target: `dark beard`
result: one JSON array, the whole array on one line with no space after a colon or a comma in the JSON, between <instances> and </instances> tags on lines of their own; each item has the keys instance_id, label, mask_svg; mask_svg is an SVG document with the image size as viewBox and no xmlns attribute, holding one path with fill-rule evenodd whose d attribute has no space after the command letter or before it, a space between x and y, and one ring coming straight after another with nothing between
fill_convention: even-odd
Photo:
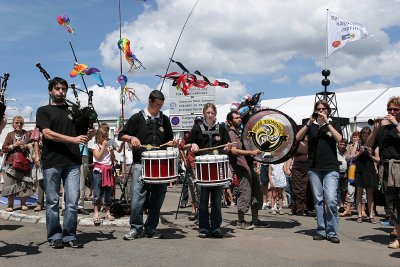
<instances>
[{"instance_id":1,"label":"dark beard","mask_svg":"<svg viewBox=\"0 0 400 267\"><path fill-rule=\"evenodd\" d=\"M56 96L52 96L51 99L52 97L52 102L55 104L63 104L65 103L65 99L64 97Z\"/></svg>"}]
</instances>

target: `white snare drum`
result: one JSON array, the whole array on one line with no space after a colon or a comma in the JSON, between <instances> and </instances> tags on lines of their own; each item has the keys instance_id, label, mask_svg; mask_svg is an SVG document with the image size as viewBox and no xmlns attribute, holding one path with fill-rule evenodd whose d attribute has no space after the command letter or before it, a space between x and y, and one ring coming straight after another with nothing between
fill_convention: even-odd
<instances>
[{"instance_id":1,"label":"white snare drum","mask_svg":"<svg viewBox=\"0 0 400 267\"><path fill-rule=\"evenodd\" d=\"M178 162L177 160L178 152L174 151L162 150L158 150L154 151L147 151L142 153L142 177L145 182L148 183L158 184L163 183L168 183L176 180L178 176Z\"/></svg>"},{"instance_id":2,"label":"white snare drum","mask_svg":"<svg viewBox=\"0 0 400 267\"><path fill-rule=\"evenodd\" d=\"M202 156L195 156L195 165L196 183L200 186L218 186L223 185L229 182L232 178L231 172L229 168L229 163L227 155L206 155Z\"/></svg>"}]
</instances>

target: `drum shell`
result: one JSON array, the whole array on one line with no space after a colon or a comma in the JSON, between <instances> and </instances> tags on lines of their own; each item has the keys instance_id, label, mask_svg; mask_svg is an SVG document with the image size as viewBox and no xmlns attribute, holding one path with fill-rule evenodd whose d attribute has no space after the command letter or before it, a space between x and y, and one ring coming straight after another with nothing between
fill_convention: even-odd
<instances>
[{"instance_id":1,"label":"drum shell","mask_svg":"<svg viewBox=\"0 0 400 267\"><path fill-rule=\"evenodd\" d=\"M168 183L177 179L178 175L178 163L177 159L178 153L174 151L160 150L154 151L146 151L142 153L142 176L143 180L147 183Z\"/></svg>"},{"instance_id":2,"label":"drum shell","mask_svg":"<svg viewBox=\"0 0 400 267\"><path fill-rule=\"evenodd\" d=\"M232 175L229 166L229 161L227 155L206 155L200 156L195 157L195 167L196 183L200 186L220 186L230 182Z\"/></svg>"}]
</instances>

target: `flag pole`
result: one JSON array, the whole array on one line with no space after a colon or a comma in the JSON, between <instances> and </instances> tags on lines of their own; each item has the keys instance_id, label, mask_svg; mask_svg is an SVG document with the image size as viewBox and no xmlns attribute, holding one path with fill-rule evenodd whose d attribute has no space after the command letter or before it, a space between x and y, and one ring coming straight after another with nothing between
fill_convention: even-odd
<instances>
[{"instance_id":1,"label":"flag pole","mask_svg":"<svg viewBox=\"0 0 400 267\"><path fill-rule=\"evenodd\" d=\"M325 69L327 69L327 65L328 51L328 42L329 26L328 19L329 13L329 9L326 9L327 13L326 14L326 33L325 50Z\"/></svg>"}]
</instances>

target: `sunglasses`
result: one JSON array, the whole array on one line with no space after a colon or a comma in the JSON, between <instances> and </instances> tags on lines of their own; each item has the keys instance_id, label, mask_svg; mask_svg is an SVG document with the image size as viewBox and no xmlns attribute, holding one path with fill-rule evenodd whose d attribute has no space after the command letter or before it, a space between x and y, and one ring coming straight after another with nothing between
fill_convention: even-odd
<instances>
[{"instance_id":1,"label":"sunglasses","mask_svg":"<svg viewBox=\"0 0 400 267\"><path fill-rule=\"evenodd\" d=\"M327 108L319 108L315 109L318 111L322 110L323 111L327 110Z\"/></svg>"},{"instance_id":2,"label":"sunglasses","mask_svg":"<svg viewBox=\"0 0 400 267\"><path fill-rule=\"evenodd\" d=\"M399 108L387 108L387 111L390 112L392 111L399 112L400 110Z\"/></svg>"},{"instance_id":3,"label":"sunglasses","mask_svg":"<svg viewBox=\"0 0 400 267\"><path fill-rule=\"evenodd\" d=\"M20 122L13 122L17 125L24 125L24 123Z\"/></svg>"}]
</instances>

